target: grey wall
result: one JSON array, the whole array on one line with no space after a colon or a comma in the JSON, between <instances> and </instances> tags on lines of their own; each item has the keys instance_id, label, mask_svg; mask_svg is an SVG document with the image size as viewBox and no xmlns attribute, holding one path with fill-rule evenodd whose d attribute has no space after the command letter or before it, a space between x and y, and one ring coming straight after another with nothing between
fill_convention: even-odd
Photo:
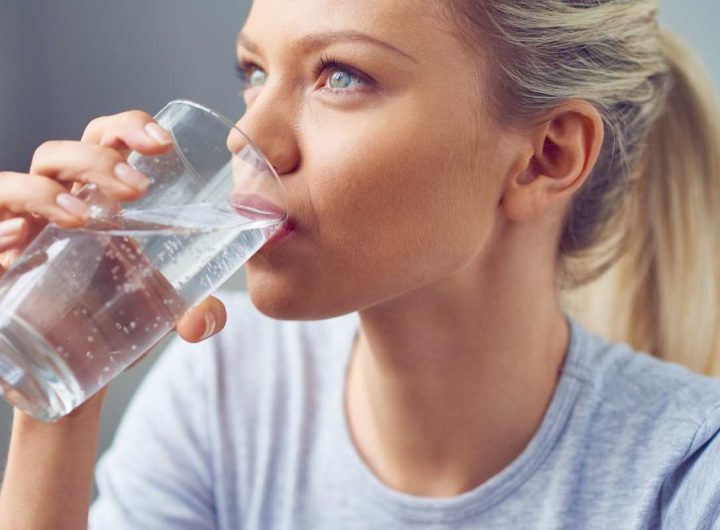
<instances>
[{"instance_id":1,"label":"grey wall","mask_svg":"<svg viewBox=\"0 0 720 530\"><path fill-rule=\"evenodd\" d=\"M234 57L234 38L249 8L248 0L216 0L209 2L186 0L125 0L121 2L99 2L95 0L0 0L0 169L26 171L35 147L47 139L78 139L87 123L94 117L133 108L143 109L153 114L172 98L194 99L218 110L234 120L243 112L242 102L235 94L238 87L232 68ZM716 87L720 87L720 35L715 26L720 17L720 2L716 0L665 0L661 20L679 32L700 55L710 70ZM101 451L107 446L128 399L162 348L162 344L145 362L120 377L111 387L103 417ZM11 421L11 408L3 402L0 406L0 455L5 455ZM242 275L238 275L231 284L237 288L242 285Z\"/></svg>"}]
</instances>

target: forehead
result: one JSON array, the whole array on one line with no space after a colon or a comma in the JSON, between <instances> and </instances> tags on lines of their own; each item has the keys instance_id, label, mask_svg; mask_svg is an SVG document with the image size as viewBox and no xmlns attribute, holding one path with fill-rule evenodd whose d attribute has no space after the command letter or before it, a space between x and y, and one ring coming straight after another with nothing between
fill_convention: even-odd
<instances>
[{"instance_id":1,"label":"forehead","mask_svg":"<svg viewBox=\"0 0 720 530\"><path fill-rule=\"evenodd\" d=\"M242 30L254 40L289 45L308 33L343 30L359 31L385 40L399 47L413 48L429 39L449 37L436 0L255 0Z\"/></svg>"}]
</instances>

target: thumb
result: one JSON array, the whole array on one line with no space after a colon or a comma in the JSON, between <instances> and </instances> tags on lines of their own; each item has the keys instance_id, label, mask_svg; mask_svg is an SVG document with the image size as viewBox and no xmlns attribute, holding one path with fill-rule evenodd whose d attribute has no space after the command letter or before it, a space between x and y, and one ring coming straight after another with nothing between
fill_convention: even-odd
<instances>
[{"instance_id":1,"label":"thumb","mask_svg":"<svg viewBox=\"0 0 720 530\"><path fill-rule=\"evenodd\" d=\"M222 330L226 323L227 317L225 307L221 301L214 297L210 296L198 304L190 308L177 323L176 329L179 335L185 340L192 343L199 342L206 339Z\"/></svg>"}]
</instances>

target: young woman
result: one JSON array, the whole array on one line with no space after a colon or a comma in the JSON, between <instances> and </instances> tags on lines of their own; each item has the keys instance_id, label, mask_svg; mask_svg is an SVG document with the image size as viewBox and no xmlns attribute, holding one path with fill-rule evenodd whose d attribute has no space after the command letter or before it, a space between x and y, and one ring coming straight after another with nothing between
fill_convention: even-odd
<instances>
[{"instance_id":1,"label":"young woman","mask_svg":"<svg viewBox=\"0 0 720 530\"><path fill-rule=\"evenodd\" d=\"M717 110L701 86L691 57L656 22L657 3L650 0L406 0L384 1L256 0L239 37L237 51L248 110L238 124L266 154L282 177L290 198L289 234L270 243L247 263L248 295L224 295L230 317L228 329L197 347L177 340L153 369L131 404L114 444L98 465L99 497L88 513L91 529L151 529L630 528L720 528L720 381L704 375L718 372L718 241L720 176ZM40 424L16 412L7 471L0 501L1 528L84 528L87 521L101 394L56 424ZM25 244L29 211L68 225L81 222L82 208L61 184L94 180L109 192L130 199L137 196L116 179L142 187L142 176L113 171L129 147L146 153L163 148L143 134L150 115L133 111L92 121L81 142L51 142L37 151L28 176L2 174L0 202L22 231L0 240L8 253ZM223 306L213 298L178 324L179 333L192 342L223 327Z\"/></svg>"}]
</instances>

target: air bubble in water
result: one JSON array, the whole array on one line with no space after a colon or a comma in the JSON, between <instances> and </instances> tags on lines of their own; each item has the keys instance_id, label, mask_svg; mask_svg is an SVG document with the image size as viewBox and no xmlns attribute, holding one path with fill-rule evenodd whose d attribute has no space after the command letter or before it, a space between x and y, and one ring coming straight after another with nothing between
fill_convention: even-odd
<instances>
[{"instance_id":1,"label":"air bubble in water","mask_svg":"<svg viewBox=\"0 0 720 530\"><path fill-rule=\"evenodd\" d=\"M137 348L137 346L133 344L131 347L131 348L134 352Z\"/></svg>"},{"instance_id":2,"label":"air bubble in water","mask_svg":"<svg viewBox=\"0 0 720 530\"><path fill-rule=\"evenodd\" d=\"M127 327L123 327L122 329L123 333L127 334L129 333L129 329Z\"/></svg>"},{"instance_id":3,"label":"air bubble in water","mask_svg":"<svg viewBox=\"0 0 720 530\"><path fill-rule=\"evenodd\" d=\"M93 355L90 351L86 351L86 354L85 354L87 358L92 358L93 356Z\"/></svg>"},{"instance_id":4,"label":"air bubble in water","mask_svg":"<svg viewBox=\"0 0 720 530\"><path fill-rule=\"evenodd\" d=\"M122 328L121 324L118 322L115 323L115 328L119 330Z\"/></svg>"},{"instance_id":5,"label":"air bubble in water","mask_svg":"<svg viewBox=\"0 0 720 530\"><path fill-rule=\"evenodd\" d=\"M89 336L88 336L86 340L88 341L86 342L92 343L94 341L94 337L91 335Z\"/></svg>"},{"instance_id":6,"label":"air bubble in water","mask_svg":"<svg viewBox=\"0 0 720 530\"><path fill-rule=\"evenodd\" d=\"M136 323L135 321L131 321L130 323L130 327L131 329L135 329L136 327Z\"/></svg>"}]
</instances>

